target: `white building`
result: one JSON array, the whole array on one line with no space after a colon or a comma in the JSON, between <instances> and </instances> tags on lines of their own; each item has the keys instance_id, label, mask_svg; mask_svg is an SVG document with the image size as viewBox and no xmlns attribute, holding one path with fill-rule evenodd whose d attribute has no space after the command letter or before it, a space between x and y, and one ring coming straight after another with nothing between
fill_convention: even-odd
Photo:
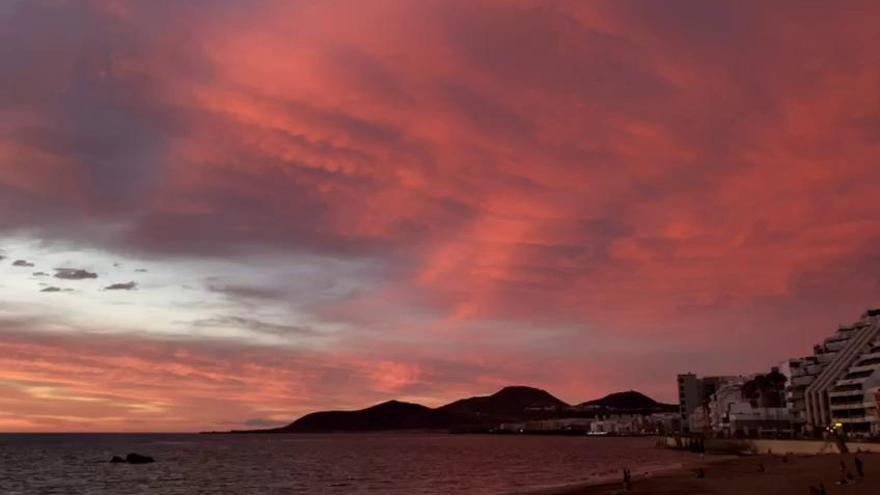
<instances>
[{"instance_id":1,"label":"white building","mask_svg":"<svg viewBox=\"0 0 880 495\"><path fill-rule=\"evenodd\" d=\"M503 423L498 426L499 431L518 433L539 432L576 431L581 431L586 432L590 430L592 419L588 418L560 418L556 419L537 420L521 422Z\"/></svg>"},{"instance_id":2,"label":"white building","mask_svg":"<svg viewBox=\"0 0 880 495\"><path fill-rule=\"evenodd\" d=\"M875 436L880 435L880 419L877 408L877 391L880 386L880 335L875 335L874 339L863 351L847 370L845 375L836 381L834 387L828 392L832 421L843 425L845 431L850 434L862 436Z\"/></svg>"},{"instance_id":3,"label":"white building","mask_svg":"<svg viewBox=\"0 0 880 495\"><path fill-rule=\"evenodd\" d=\"M814 347L814 355L789 361L789 371L788 404L794 420L808 432L821 432L838 422L843 424L846 431L857 435L880 434L875 393L871 391L880 384L880 308L865 312L859 321L851 325L841 326L833 335Z\"/></svg>"},{"instance_id":4,"label":"white building","mask_svg":"<svg viewBox=\"0 0 880 495\"><path fill-rule=\"evenodd\" d=\"M824 354L821 360L817 355L794 359L788 362L786 368L786 375L789 380L787 392L788 405L791 412L794 424L799 431L803 430L806 424L806 389L812 383L825 367L828 361L825 357L830 355Z\"/></svg>"},{"instance_id":5,"label":"white building","mask_svg":"<svg viewBox=\"0 0 880 495\"><path fill-rule=\"evenodd\" d=\"M681 424L683 433L691 432L695 433L708 432L711 428L711 413L709 408L712 397L719 388L727 384L743 380L741 376L721 376L699 377L692 373L677 375Z\"/></svg>"},{"instance_id":6,"label":"white building","mask_svg":"<svg viewBox=\"0 0 880 495\"><path fill-rule=\"evenodd\" d=\"M717 389L709 405L709 418L711 430L716 433L723 432L729 432L730 428L729 419L729 411L733 405L742 401L742 385L746 379L742 378L725 384Z\"/></svg>"},{"instance_id":7,"label":"white building","mask_svg":"<svg viewBox=\"0 0 880 495\"><path fill-rule=\"evenodd\" d=\"M759 374L728 381L718 387L709 404L709 419L712 432L716 435L731 437L763 437L784 435L789 436L793 435L792 416L785 399L785 386L786 378L775 367L770 374L763 375Z\"/></svg>"},{"instance_id":8,"label":"white building","mask_svg":"<svg viewBox=\"0 0 880 495\"><path fill-rule=\"evenodd\" d=\"M679 420L679 414L674 413L657 413L645 415L633 414L610 415L600 419L593 420L590 425L590 433L596 435L606 434L627 435L652 435L676 430Z\"/></svg>"},{"instance_id":9,"label":"white building","mask_svg":"<svg viewBox=\"0 0 880 495\"><path fill-rule=\"evenodd\" d=\"M754 393L754 389L743 395L739 392L748 385L744 377L714 377L700 378L691 373L677 376L683 432L758 435L806 432L819 434L836 425L841 425L848 434L856 436L880 436L880 349L880 309L872 309L865 312L856 323L839 327L834 334L815 346L812 355L790 360L778 370L787 378L784 403L778 404L745 396ZM761 388L774 391L773 396L778 398L778 388L781 378L776 374L773 387L767 388L765 383Z\"/></svg>"}]
</instances>

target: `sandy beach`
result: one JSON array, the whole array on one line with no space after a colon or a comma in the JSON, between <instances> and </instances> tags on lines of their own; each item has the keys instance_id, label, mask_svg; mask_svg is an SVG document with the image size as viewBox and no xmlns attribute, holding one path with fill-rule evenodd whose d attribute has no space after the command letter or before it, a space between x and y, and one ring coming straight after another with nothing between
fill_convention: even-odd
<instances>
[{"instance_id":1,"label":"sandy beach","mask_svg":"<svg viewBox=\"0 0 880 495\"><path fill-rule=\"evenodd\" d=\"M786 461L782 456L764 455L717 460L707 457L705 462L685 468L645 477L635 476L628 494L657 494L672 495L683 494L758 495L810 495L810 487L824 482L827 494L868 495L880 495L880 454L860 454L859 458L864 462L865 478L848 485L837 484L841 477L840 461L844 459L849 470L856 475L852 456L831 455L789 456ZM563 489L547 493L554 495L608 495L622 492L622 483L618 483ZM705 478L698 479L695 472L701 466L705 473Z\"/></svg>"}]
</instances>

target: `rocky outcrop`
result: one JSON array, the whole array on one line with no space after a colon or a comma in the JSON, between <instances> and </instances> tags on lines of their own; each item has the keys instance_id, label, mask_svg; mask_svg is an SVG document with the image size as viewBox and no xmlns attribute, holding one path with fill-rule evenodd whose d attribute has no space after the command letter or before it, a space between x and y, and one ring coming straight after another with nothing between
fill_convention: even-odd
<instances>
[{"instance_id":1,"label":"rocky outcrop","mask_svg":"<svg viewBox=\"0 0 880 495\"><path fill-rule=\"evenodd\" d=\"M140 464L144 464L156 462L154 458L150 456L147 456L135 453L129 453L124 459L119 456L113 456L109 463L117 463Z\"/></svg>"}]
</instances>

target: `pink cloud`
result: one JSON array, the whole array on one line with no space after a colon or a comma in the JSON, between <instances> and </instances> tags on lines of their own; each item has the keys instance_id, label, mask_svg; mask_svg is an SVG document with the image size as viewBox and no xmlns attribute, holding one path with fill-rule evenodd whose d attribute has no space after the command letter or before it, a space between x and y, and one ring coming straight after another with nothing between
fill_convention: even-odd
<instances>
[{"instance_id":1,"label":"pink cloud","mask_svg":"<svg viewBox=\"0 0 880 495\"><path fill-rule=\"evenodd\" d=\"M378 268L368 287L342 298L306 300L302 303L319 318L358 329L293 370L274 356L241 348L228 365L200 357L200 345L187 346L185 364L175 365L165 350L98 363L69 351L46 363L60 349L39 344L0 369L0 378L22 381L72 379L77 394L114 390L126 400L162 404L184 416L200 401L229 400L243 417L257 417L257 406L282 409L292 400L318 408L379 398L385 394L443 397L529 377L528 370L553 362L554 372L533 379L579 399L617 388L642 388L671 400L674 373L693 361L703 371L745 372L805 351L834 326L876 302L878 262L872 248L880 236L877 164L880 160L880 62L871 42L878 34L876 6L866 2L843 9L814 4L793 9L758 2L730 5L683 3L661 8L638 2L386 2L376 5L342 1L305 4L265 1L243 12L221 3L175 14L161 6L94 1L86 10L32 2L18 4L1 22L12 27L0 65L14 83L0 92L0 229L36 228L42 236L161 257L182 254L236 259L243 248L319 254L367 262ZM122 377L129 368L157 388L148 394L104 380L92 389L85 379L108 369ZM17 394L16 411L58 419L68 405L42 412L40 402ZM96 237L89 231L114 221L127 226L122 237ZM368 396L350 396L352 372L371 388ZM469 386L453 367L479 371ZM155 376L192 387L161 388ZM713 362L699 358L703 352L722 356ZM316 391L313 382L338 391Z\"/></svg>"}]
</instances>

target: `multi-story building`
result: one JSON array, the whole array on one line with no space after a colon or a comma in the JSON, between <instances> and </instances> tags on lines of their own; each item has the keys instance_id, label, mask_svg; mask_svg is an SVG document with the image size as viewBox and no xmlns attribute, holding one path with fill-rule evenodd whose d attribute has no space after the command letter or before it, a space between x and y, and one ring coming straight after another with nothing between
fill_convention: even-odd
<instances>
[{"instance_id":1,"label":"multi-story building","mask_svg":"<svg viewBox=\"0 0 880 495\"><path fill-rule=\"evenodd\" d=\"M705 432L711 428L711 420L709 406L712 397L721 386L741 379L741 377L731 376L713 376L701 378L692 373L678 375L678 387L682 432L686 433L693 432Z\"/></svg>"},{"instance_id":2,"label":"multi-story building","mask_svg":"<svg viewBox=\"0 0 880 495\"><path fill-rule=\"evenodd\" d=\"M774 367L769 374L758 374L730 381L720 386L711 398L709 406L712 433L716 435L741 437L790 436L794 433L791 413L786 403L786 376Z\"/></svg>"},{"instance_id":3,"label":"multi-story building","mask_svg":"<svg viewBox=\"0 0 880 495\"><path fill-rule=\"evenodd\" d=\"M736 404L742 401L742 389L745 378L729 382L723 385L717 389L709 405L710 417L710 427L713 432L730 432L729 415L729 410Z\"/></svg>"},{"instance_id":4,"label":"multi-story building","mask_svg":"<svg viewBox=\"0 0 880 495\"><path fill-rule=\"evenodd\" d=\"M863 352L857 357L843 376L836 381L834 386L828 393L832 422L841 424L848 433L856 435L880 435L880 420L877 408L877 391L880 386L880 332L875 331L873 340L863 348ZM872 324L876 329L879 325L876 321Z\"/></svg>"},{"instance_id":5,"label":"multi-story building","mask_svg":"<svg viewBox=\"0 0 880 495\"><path fill-rule=\"evenodd\" d=\"M828 361L815 355L791 360L785 363L785 373L788 379L787 396L788 407L791 413L794 428L798 432L802 432L806 424L806 390L824 368ZM822 356L829 356L827 353Z\"/></svg>"},{"instance_id":6,"label":"multi-story building","mask_svg":"<svg viewBox=\"0 0 880 495\"><path fill-rule=\"evenodd\" d=\"M645 435L662 434L668 432L676 431L675 427L678 425L678 415L674 413L655 413L647 415L631 414L610 415L593 421L590 425L590 433L596 435L610 434L625 435Z\"/></svg>"},{"instance_id":7,"label":"multi-story building","mask_svg":"<svg viewBox=\"0 0 880 495\"><path fill-rule=\"evenodd\" d=\"M874 373L880 366L880 310L869 310L854 324L840 327L833 335L814 347L814 355L789 361L790 383L788 389L788 404L795 421L807 431L819 432L839 422L844 424L846 430L859 433L869 433L878 427L876 409L870 391L873 386L880 385L880 373Z\"/></svg>"},{"instance_id":8,"label":"multi-story building","mask_svg":"<svg viewBox=\"0 0 880 495\"><path fill-rule=\"evenodd\" d=\"M832 427L842 427L848 434L864 436L880 436L880 330L880 308L865 311L858 323L839 327L834 334L815 346L812 355L790 360L768 375L754 375L766 379L772 376L773 386L761 383L758 399L754 395L754 390L747 392L748 378L725 376L700 378L692 373L677 376L682 432L742 433L749 435L764 432L821 433ZM782 396L780 386L785 386L784 399L779 403L766 403L760 394L770 393L774 400Z\"/></svg>"}]
</instances>

